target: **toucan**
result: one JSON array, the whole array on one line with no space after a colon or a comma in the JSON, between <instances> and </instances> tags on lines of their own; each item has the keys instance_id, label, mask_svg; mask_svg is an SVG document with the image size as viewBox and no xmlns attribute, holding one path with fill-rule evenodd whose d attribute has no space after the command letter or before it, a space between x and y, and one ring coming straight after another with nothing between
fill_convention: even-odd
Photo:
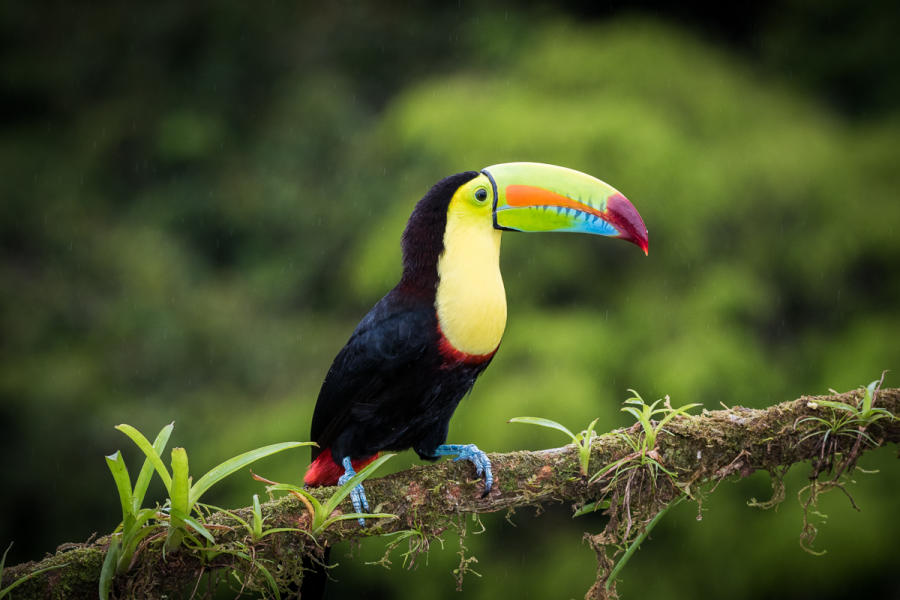
<instances>
[{"instance_id":1,"label":"toucan","mask_svg":"<svg viewBox=\"0 0 900 600\"><path fill-rule=\"evenodd\" d=\"M436 183L414 207L401 239L403 271L400 281L363 318L331 365L320 391L311 424L311 439L318 443L303 481L309 486L342 484L383 451L413 449L421 459L432 461L447 455L472 462L478 477L484 476L484 496L492 489L493 474L489 457L474 444L446 444L449 422L454 411L496 354L506 325L507 303L499 262L502 232L577 232L621 238L648 252L648 233L641 216L625 196L601 180L572 169L541 163L511 162L449 176ZM364 489L360 484L350 494L355 512L370 512Z\"/></svg>"}]
</instances>

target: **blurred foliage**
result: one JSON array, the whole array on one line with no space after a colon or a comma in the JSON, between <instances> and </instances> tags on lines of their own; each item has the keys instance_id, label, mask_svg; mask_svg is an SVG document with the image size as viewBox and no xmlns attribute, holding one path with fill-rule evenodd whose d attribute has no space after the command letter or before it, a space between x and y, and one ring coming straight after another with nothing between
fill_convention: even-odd
<instances>
[{"instance_id":1,"label":"blurred foliage","mask_svg":"<svg viewBox=\"0 0 900 600\"><path fill-rule=\"evenodd\" d=\"M399 276L399 234L413 204L435 180L450 173L513 160L536 160L579 168L609 181L634 201L650 229L650 258L625 244L567 235L505 235L502 261L511 314L502 350L451 423L451 439L497 451L557 445L553 432L504 425L509 416L531 414L582 427L599 415L601 431L626 424L618 409L632 386L649 399L669 393L675 402L761 406L801 395L855 387L899 365L900 170L896 11L876 3L858 11L836 2L771 4L753 12L729 46L691 6L673 25L667 6L643 3L663 18L595 12L573 1L560 7L578 18L544 8L525 11L452 3L445 7L338 2L313 8L297 3L250 10L242 5L164 2L146 6L6 3L0 10L3 121L0 136L0 445L5 461L0 541L15 539L11 564L115 526L118 510L102 457L120 445L112 426L123 421L151 431L172 420L198 468L256 446L304 437L325 369L360 317ZM824 508L832 517L819 536L828 556L811 558L796 543L801 521L791 497L777 513L758 513L743 502L766 494L766 477L760 474L709 497L699 524L686 504L669 515L625 572L624 596L843 597L849 592L898 597L889 575L896 527L896 461L884 451L862 466L884 470L855 487L860 515L835 497ZM466 538L483 577L467 579L463 597L578 597L593 580L594 559L579 537L592 520L572 521L562 507L541 517L487 518L488 534ZM433 548L428 569L386 571L343 559L330 597L390 597L412 584L426 597L452 597L456 542L449 534L445 549ZM260 486L236 476L217 489L216 504L247 505ZM286 456L259 465L274 480L298 480L305 466ZM370 542L360 552L375 560L382 543Z\"/></svg>"}]
</instances>

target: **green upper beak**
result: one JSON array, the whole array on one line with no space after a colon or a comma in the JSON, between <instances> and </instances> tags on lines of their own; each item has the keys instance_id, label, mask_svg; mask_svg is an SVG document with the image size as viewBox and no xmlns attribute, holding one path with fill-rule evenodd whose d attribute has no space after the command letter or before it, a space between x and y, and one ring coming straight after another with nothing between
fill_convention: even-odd
<instances>
[{"instance_id":1,"label":"green upper beak","mask_svg":"<svg viewBox=\"0 0 900 600\"><path fill-rule=\"evenodd\" d=\"M621 238L636 244L646 253L648 252L648 232L640 215L631 203L618 191L604 182L587 174L563 167L540 163L514 162L490 166L482 170L493 186L493 218L496 229L532 232L551 231L580 232Z\"/></svg>"}]
</instances>

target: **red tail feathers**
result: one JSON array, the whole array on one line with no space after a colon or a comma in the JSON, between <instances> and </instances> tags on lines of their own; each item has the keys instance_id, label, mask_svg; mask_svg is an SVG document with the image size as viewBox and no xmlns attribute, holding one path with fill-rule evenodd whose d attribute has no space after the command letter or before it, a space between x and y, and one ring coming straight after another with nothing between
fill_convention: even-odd
<instances>
[{"instance_id":1,"label":"red tail feathers","mask_svg":"<svg viewBox=\"0 0 900 600\"><path fill-rule=\"evenodd\" d=\"M336 485L340 476L344 474L344 467L334 461L330 448L325 448L309 466L304 478L304 483L311 487ZM378 455L377 453L371 456L353 460L351 462L354 470L358 471L376 459Z\"/></svg>"}]
</instances>

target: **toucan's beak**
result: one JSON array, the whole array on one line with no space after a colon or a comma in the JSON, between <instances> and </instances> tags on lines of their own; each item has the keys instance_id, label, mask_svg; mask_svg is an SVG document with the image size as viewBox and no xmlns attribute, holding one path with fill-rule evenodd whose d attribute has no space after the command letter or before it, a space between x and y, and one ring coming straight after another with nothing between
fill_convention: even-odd
<instances>
[{"instance_id":1,"label":"toucan's beak","mask_svg":"<svg viewBox=\"0 0 900 600\"><path fill-rule=\"evenodd\" d=\"M648 250L648 232L640 215L631 203L618 191L602 181L579 171L553 165L538 163L515 162L490 166L482 170L493 185L493 212L494 226L498 229L531 232L558 231L587 233L621 238L637 245L647 254Z\"/></svg>"}]
</instances>

